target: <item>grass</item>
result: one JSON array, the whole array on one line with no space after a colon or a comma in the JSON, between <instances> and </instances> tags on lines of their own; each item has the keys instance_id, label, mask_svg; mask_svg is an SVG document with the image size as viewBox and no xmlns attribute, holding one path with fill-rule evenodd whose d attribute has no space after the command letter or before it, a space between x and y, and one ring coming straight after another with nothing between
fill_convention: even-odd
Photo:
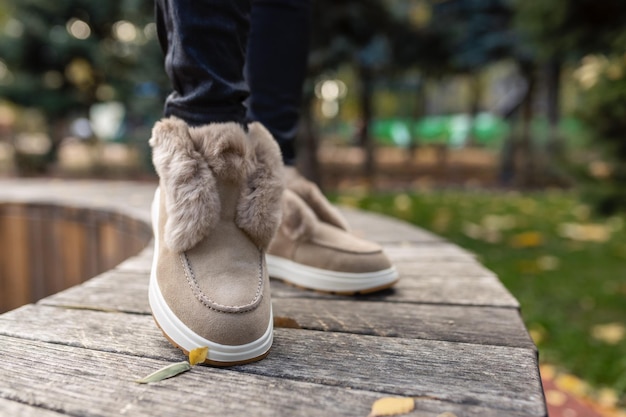
<instances>
[{"instance_id":1,"label":"grass","mask_svg":"<svg viewBox=\"0 0 626 417\"><path fill-rule=\"evenodd\" d=\"M588 207L580 203L574 194L554 191L529 195L514 193L443 191L415 194L357 196L346 194L338 197L338 202L398 217L432 231L477 254L481 262L496 273L504 284L521 303L523 318L540 350L540 361L554 364L580 377L595 387L612 390L623 406L626 393L626 215L607 218L593 218Z\"/></svg>"}]
</instances>

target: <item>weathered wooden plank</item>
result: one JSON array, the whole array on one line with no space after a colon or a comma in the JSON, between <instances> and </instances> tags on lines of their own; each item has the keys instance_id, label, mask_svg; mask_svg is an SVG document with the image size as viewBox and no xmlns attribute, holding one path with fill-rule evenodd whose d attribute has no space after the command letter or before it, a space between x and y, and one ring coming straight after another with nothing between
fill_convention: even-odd
<instances>
[{"instance_id":1,"label":"weathered wooden plank","mask_svg":"<svg viewBox=\"0 0 626 417\"><path fill-rule=\"evenodd\" d=\"M150 221L150 204L157 184L146 183L103 181L66 181L31 179L21 179L17 180L3 179L0 182L0 200L7 202L46 204L57 205L67 207L98 209L118 213L139 219L148 225Z\"/></svg>"},{"instance_id":2,"label":"weathered wooden plank","mask_svg":"<svg viewBox=\"0 0 626 417\"><path fill-rule=\"evenodd\" d=\"M153 320L151 316L143 315L73 309L67 309L34 305L24 306L0 316L0 335L9 336L77 347L173 361L183 360L184 356L179 350L173 349Z\"/></svg>"},{"instance_id":3,"label":"weathered wooden plank","mask_svg":"<svg viewBox=\"0 0 626 417\"><path fill-rule=\"evenodd\" d=\"M101 222L98 226L98 232L97 236L99 237L98 243L100 263L101 268L106 271L116 266L123 257L123 242L120 241L119 235L119 231L116 225L110 222Z\"/></svg>"},{"instance_id":4,"label":"weathered wooden plank","mask_svg":"<svg viewBox=\"0 0 626 417\"><path fill-rule=\"evenodd\" d=\"M276 329L272 354L260 363L237 368L241 372L356 389L409 396L423 396L461 404L472 404L493 408L524 411L531 415L541 414L538 409L540 388L536 368L536 356L532 350L417 340L387 338L383 341L378 337L288 329ZM134 334L128 332L112 335L119 328L124 326L126 317L120 317L116 328L95 338L87 332L75 333L73 338L67 335L67 340L49 340L58 343L76 344L89 350L123 351L139 357L175 360L181 359L180 353L165 342L162 337L157 339L153 333L155 326L146 322L145 329L151 328L147 335L136 327ZM156 339L163 340L163 344L155 346ZM50 332L50 338L56 337Z\"/></svg>"},{"instance_id":5,"label":"weathered wooden plank","mask_svg":"<svg viewBox=\"0 0 626 417\"><path fill-rule=\"evenodd\" d=\"M527 348L535 350L535 346L528 335L517 310L500 308L423 305L346 300L273 299L273 306L277 327L296 326L304 329L392 337L412 338ZM70 330L76 330L82 322L89 330L116 320L116 316L104 316L88 311L57 309L48 305L26 306L0 317L0 332L27 338L30 332L45 332L49 329L61 337L65 325L56 323L72 323ZM97 311L109 311L109 300L100 304L70 302L66 304L75 308L86 308ZM139 302L128 302L135 304L123 310L143 314L149 314L149 308L144 292ZM127 328L132 334L136 330L131 325L134 321L145 323L133 315L127 315L129 322Z\"/></svg>"},{"instance_id":6,"label":"weathered wooden plank","mask_svg":"<svg viewBox=\"0 0 626 417\"><path fill-rule=\"evenodd\" d=\"M527 413L531 415L541 414L541 390L536 363L536 354L532 350L417 340L385 338L383 343L379 337L289 329L276 329L273 351L263 362L236 368L241 372L283 379L295 380L319 384L408 396L422 396L460 404L469 404ZM134 340L134 344L142 344L138 334ZM147 352L142 358L151 356Z\"/></svg>"},{"instance_id":7,"label":"weathered wooden plank","mask_svg":"<svg viewBox=\"0 0 626 417\"><path fill-rule=\"evenodd\" d=\"M423 257L420 259L413 259L411 260L403 259L395 264L401 275L405 276L422 277L447 277L462 276L467 278L488 276L495 277L495 274L477 262L452 262L444 260L440 260L428 259ZM149 272L151 267L153 250L151 244L137 256L129 258L118 265L117 269L136 272Z\"/></svg>"},{"instance_id":8,"label":"weathered wooden plank","mask_svg":"<svg viewBox=\"0 0 626 417\"><path fill-rule=\"evenodd\" d=\"M423 244L410 244L392 245L388 244L384 246L385 251L391 261L396 265L404 263L425 262L468 263L476 263L476 256L454 244L446 243L439 243L438 242Z\"/></svg>"},{"instance_id":9,"label":"weathered wooden plank","mask_svg":"<svg viewBox=\"0 0 626 417\"><path fill-rule=\"evenodd\" d=\"M440 277L422 277L417 279L401 276L400 281L391 289L371 294L357 296L356 298L363 300L425 304L438 304L518 308L519 304L495 277L451 277L444 279ZM272 281L272 298L279 298L340 299L352 299L352 297L332 295L303 290L283 283L279 281Z\"/></svg>"},{"instance_id":10,"label":"weathered wooden plank","mask_svg":"<svg viewBox=\"0 0 626 417\"><path fill-rule=\"evenodd\" d=\"M284 320L291 325L296 325L304 329L393 337L423 339L527 348L535 350L535 345L529 336L517 310L504 308L437 305L420 305L400 303L385 303L360 300L294 299L273 299L274 314L279 324Z\"/></svg>"},{"instance_id":11,"label":"weathered wooden plank","mask_svg":"<svg viewBox=\"0 0 626 417\"><path fill-rule=\"evenodd\" d=\"M110 416L128 415L139 416L194 416L198 415L259 416L366 416L374 400L391 393L362 390L340 386L328 386L310 382L276 378L242 372L248 367L238 369L219 369L199 366L180 376L151 385L138 385L131 381L166 365L166 361L124 355L0 336L0 353L11 367L6 369L10 378L0 378L0 398L9 399L28 405L45 408L69 415ZM449 411L459 416L516 417L537 415L534 408L520 411L488 408L475 404L457 404L430 398L421 397L416 400L416 411L406 415L414 417L432 417ZM38 366L33 366L32 357L23 352L37 352Z\"/></svg>"},{"instance_id":12,"label":"weathered wooden plank","mask_svg":"<svg viewBox=\"0 0 626 417\"><path fill-rule=\"evenodd\" d=\"M152 259L152 255L148 256L134 256L127 259L122 262L116 266L115 270L123 272L131 272L148 274L151 269Z\"/></svg>"},{"instance_id":13,"label":"weathered wooden plank","mask_svg":"<svg viewBox=\"0 0 626 417\"><path fill-rule=\"evenodd\" d=\"M440 277L444 278L459 277L464 277L470 279L477 277L492 277L497 279L496 275L491 271L480 264L476 262L464 262L458 263L446 261L419 260L410 262L406 261L400 262L395 265L402 277L413 277L417 278L428 277Z\"/></svg>"},{"instance_id":14,"label":"weathered wooden plank","mask_svg":"<svg viewBox=\"0 0 626 417\"><path fill-rule=\"evenodd\" d=\"M403 221L379 214L343 207L338 207L348 221L352 230L356 235L382 243L415 242L443 242L442 238L422 229L419 229L410 224Z\"/></svg>"},{"instance_id":15,"label":"weathered wooden plank","mask_svg":"<svg viewBox=\"0 0 626 417\"><path fill-rule=\"evenodd\" d=\"M32 300L32 291L30 279L31 269L31 254L28 246L30 242L28 238L28 220L22 205L16 204L6 205L2 218L0 216L0 229L2 232L2 237L8 250L2 254L2 263L3 270L0 279L2 287L5 292L4 305L0 306L0 311L8 310L29 302Z\"/></svg>"},{"instance_id":16,"label":"weathered wooden plank","mask_svg":"<svg viewBox=\"0 0 626 417\"><path fill-rule=\"evenodd\" d=\"M140 314L149 314L150 310L148 302L148 285L149 277L143 273L122 272L113 270L102 274L89 280L84 283L40 300L39 304L108 311L113 311Z\"/></svg>"},{"instance_id":17,"label":"weathered wooden plank","mask_svg":"<svg viewBox=\"0 0 626 417\"><path fill-rule=\"evenodd\" d=\"M518 308L519 304L492 273L481 276L429 276L418 273L403 275L394 288L377 293L352 297L325 294L304 290L276 281L272 281L272 299L284 298L362 300L425 304L438 304ZM149 261L142 256L128 267L122 266L121 269L110 271L90 280L81 286L65 291L43 300L42 303L52 305L68 305L142 313L147 307L147 293ZM134 272L134 270L142 270L145 272ZM92 292L90 288L98 288Z\"/></svg>"},{"instance_id":18,"label":"weathered wooden plank","mask_svg":"<svg viewBox=\"0 0 626 417\"><path fill-rule=\"evenodd\" d=\"M251 364L245 368L245 372L282 378L309 381L329 385L391 393L407 396L422 396L462 404L471 404L521 412L525 412L529 415L545 415L535 350L415 339L384 338L343 333L319 332L291 329L276 329L274 352L261 363Z\"/></svg>"},{"instance_id":19,"label":"weathered wooden plank","mask_svg":"<svg viewBox=\"0 0 626 417\"><path fill-rule=\"evenodd\" d=\"M43 408L25 404L15 401L7 400L9 399L0 398L0 412L3 416L12 417L61 417L64 415L51 410L47 410Z\"/></svg>"},{"instance_id":20,"label":"weathered wooden plank","mask_svg":"<svg viewBox=\"0 0 626 417\"><path fill-rule=\"evenodd\" d=\"M424 340L415 340L289 329L276 329L273 353L259 365L249 365L237 369L243 372L250 372L272 377L292 379L409 396L428 396L441 400L522 411L531 406L534 397L540 390L536 368L536 354L533 350ZM162 336L149 316L131 315L57 309L56 314L29 315L33 307L7 314L0 318L0 333L17 337L36 338L49 342L91 349L173 361L182 359L180 352L169 345Z\"/></svg>"},{"instance_id":21,"label":"weathered wooden plank","mask_svg":"<svg viewBox=\"0 0 626 417\"><path fill-rule=\"evenodd\" d=\"M29 262L30 273L28 278L31 286L30 301L37 300L55 292L53 288L45 288L50 285L47 281L47 272L50 271L51 280L54 280L54 269L51 264L51 254L44 249L47 242L44 241L47 234L45 218L49 215L45 206L25 206L24 211L28 233L26 249L33 256L37 256L37 262Z\"/></svg>"}]
</instances>

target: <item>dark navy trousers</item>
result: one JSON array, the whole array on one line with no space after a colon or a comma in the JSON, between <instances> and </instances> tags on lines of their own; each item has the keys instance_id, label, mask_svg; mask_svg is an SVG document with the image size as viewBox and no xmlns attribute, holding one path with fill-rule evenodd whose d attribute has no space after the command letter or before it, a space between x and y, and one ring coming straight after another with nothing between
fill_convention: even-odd
<instances>
[{"instance_id":1,"label":"dark navy trousers","mask_svg":"<svg viewBox=\"0 0 626 417\"><path fill-rule=\"evenodd\" d=\"M165 102L165 115L179 117L191 125L200 125L216 122L236 122L245 126L249 121L259 121L270 131L279 144L286 164L293 165L295 157L295 139L299 115L303 81L305 77L309 42L310 2L305 0L156 0L156 20L160 44L165 54L165 69L174 89Z\"/></svg>"}]
</instances>

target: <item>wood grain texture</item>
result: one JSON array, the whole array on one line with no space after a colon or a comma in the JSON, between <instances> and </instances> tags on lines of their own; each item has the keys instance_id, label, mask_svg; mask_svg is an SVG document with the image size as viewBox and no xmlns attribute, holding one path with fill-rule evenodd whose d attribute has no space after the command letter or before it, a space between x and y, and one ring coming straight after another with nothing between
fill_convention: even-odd
<instances>
[{"instance_id":1,"label":"wood grain texture","mask_svg":"<svg viewBox=\"0 0 626 417\"><path fill-rule=\"evenodd\" d=\"M0 256L0 286L6 295L3 303L0 307L0 313L32 301L31 268L31 254L29 249L28 228L28 219L23 205L13 204L5 206L0 221L0 238L5 242L1 245L6 249Z\"/></svg>"},{"instance_id":2,"label":"wood grain texture","mask_svg":"<svg viewBox=\"0 0 626 417\"><path fill-rule=\"evenodd\" d=\"M311 330L414 339L423 339L536 349L515 309L401 304L391 304L362 301L281 299L275 299L272 304L278 328L286 320L292 326ZM88 328L92 334L136 334L146 321L137 314L104 314L98 311L107 311L106 307L88 306L89 311L81 311L81 305L67 303L73 308L59 309L44 305L28 305L0 317L0 333L25 338L34 332L40 340L51 341L50 337L55 337L55 344L75 339L74 332L86 333L80 328ZM150 314L147 310L137 312L143 315ZM155 331L152 336L161 334ZM153 321L148 320L151 327Z\"/></svg>"},{"instance_id":3,"label":"wood grain texture","mask_svg":"<svg viewBox=\"0 0 626 417\"><path fill-rule=\"evenodd\" d=\"M348 221L352 229L353 233L361 237L383 243L395 243L404 242L423 243L444 242L442 238L422 229L419 229L408 223L401 220L391 218L387 216L362 211L345 207L338 207Z\"/></svg>"},{"instance_id":4,"label":"wood grain texture","mask_svg":"<svg viewBox=\"0 0 626 417\"><path fill-rule=\"evenodd\" d=\"M9 417L62 417L64 414L57 413L57 412L34 406L25 404L15 401L0 398L0 411L1 415Z\"/></svg>"},{"instance_id":5,"label":"wood grain texture","mask_svg":"<svg viewBox=\"0 0 626 417\"><path fill-rule=\"evenodd\" d=\"M358 296L357 299L384 302L397 302L419 304L437 304L518 308L519 304L502 285L498 280L492 277L477 278L457 277L452 277L445 279L439 277L427 278L421 278L413 280L403 276L393 288L376 293ZM308 291L285 284L279 281L272 281L272 298L341 299L348 300L355 297L339 296Z\"/></svg>"},{"instance_id":6,"label":"wood grain texture","mask_svg":"<svg viewBox=\"0 0 626 417\"><path fill-rule=\"evenodd\" d=\"M10 378L0 378L0 399L10 399L28 406L45 407L64 415L83 416L192 416L203 415L254 416L365 416L376 399L389 394L370 391L245 373L232 369L219 369L200 366L178 377L149 385L138 385L132 381L170 363L150 358L141 358L68 346L0 337L0 353L11 366L7 371ZM474 404L464 405L428 398L418 398L416 402L416 410L406 416L421 417L433 417L447 411L462 416L512 417L533 416L527 412L522 413L511 410L495 409ZM23 352L39 352L38 366L32 367L32 359Z\"/></svg>"},{"instance_id":7,"label":"wood grain texture","mask_svg":"<svg viewBox=\"0 0 626 417\"><path fill-rule=\"evenodd\" d=\"M540 386L536 369L536 354L533 350L424 340L414 340L290 329L277 329L271 355L260 363L234 368L240 372L376 392L408 396L425 396L443 401L502 409L531 412ZM33 337L21 329L24 325L36 330L37 337L56 345L62 344L91 351L121 353L138 357L177 361L183 358L181 353L166 342L149 316L66 310L50 316L48 323L33 317L29 323L26 314L13 314L13 324L9 323L11 314L1 320L0 333L17 337ZM26 307L22 313L29 313Z\"/></svg>"},{"instance_id":8,"label":"wood grain texture","mask_svg":"<svg viewBox=\"0 0 626 417\"><path fill-rule=\"evenodd\" d=\"M437 276L431 277L418 274L414 276L403 276L393 289L377 293L353 297L319 293L298 288L273 280L271 284L273 300L284 298L369 301L420 304L437 304L518 308L519 304L493 274L467 277L462 275L445 277ZM147 302L147 289L149 278L147 271L135 272L146 267L146 261L135 259L135 264L110 271L100 275L81 285L62 292L40 301L42 304L80 306L87 308L106 309L136 313L149 313Z\"/></svg>"},{"instance_id":9,"label":"wood grain texture","mask_svg":"<svg viewBox=\"0 0 626 417\"><path fill-rule=\"evenodd\" d=\"M435 243L430 244L408 245L404 244L398 245L392 245L388 244L384 246L385 251L389 258L394 264L398 264L406 262L425 262L468 263L476 263L476 257L471 253L453 244L447 243Z\"/></svg>"},{"instance_id":10,"label":"wood grain texture","mask_svg":"<svg viewBox=\"0 0 626 417\"><path fill-rule=\"evenodd\" d=\"M131 272L148 274L151 269L152 260L151 258L135 256L127 259L122 262L116 266L115 270L123 272Z\"/></svg>"},{"instance_id":11,"label":"wood grain texture","mask_svg":"<svg viewBox=\"0 0 626 417\"><path fill-rule=\"evenodd\" d=\"M75 308L141 314L149 314L150 310L148 302L148 286L149 276L144 273L125 272L113 270L102 274L84 283L40 300L38 304L70 307Z\"/></svg>"},{"instance_id":12,"label":"wood grain texture","mask_svg":"<svg viewBox=\"0 0 626 417\"><path fill-rule=\"evenodd\" d=\"M342 332L375 336L438 340L456 342L503 346L520 347L531 349L535 348L516 309L438 305L418 305L402 303L384 303L361 300L295 299L280 298L273 301L274 317L284 317L295 321L300 328L330 332Z\"/></svg>"}]
</instances>

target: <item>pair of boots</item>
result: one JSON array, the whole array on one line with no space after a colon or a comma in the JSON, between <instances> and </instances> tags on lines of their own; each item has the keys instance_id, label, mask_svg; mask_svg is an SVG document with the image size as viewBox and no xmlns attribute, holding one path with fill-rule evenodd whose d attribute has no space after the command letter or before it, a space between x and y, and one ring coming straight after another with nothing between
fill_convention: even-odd
<instances>
[{"instance_id":1,"label":"pair of boots","mask_svg":"<svg viewBox=\"0 0 626 417\"><path fill-rule=\"evenodd\" d=\"M397 273L379 246L355 237L348 232L346 223L315 186L304 179L292 168L283 167L279 149L269 132L257 123L249 124L247 133L236 123L214 124L191 128L181 119L169 118L156 123L150 143L153 149L153 161L161 181L152 206L155 247L149 290L149 301L156 322L170 342L187 353L196 347L209 346L207 363L215 365L234 365L259 360L267 355L272 343L273 322L269 280L270 275L301 287L322 291L348 294L374 291L391 286L397 279Z\"/></svg>"}]
</instances>

